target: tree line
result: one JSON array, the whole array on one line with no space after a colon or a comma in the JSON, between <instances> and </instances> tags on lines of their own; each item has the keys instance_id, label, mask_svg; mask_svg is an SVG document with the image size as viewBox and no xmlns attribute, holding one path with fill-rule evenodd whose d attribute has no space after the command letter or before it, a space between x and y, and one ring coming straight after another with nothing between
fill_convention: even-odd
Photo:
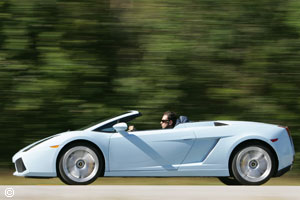
<instances>
[{"instance_id":1,"label":"tree line","mask_svg":"<svg viewBox=\"0 0 300 200\"><path fill-rule=\"evenodd\" d=\"M0 168L11 167L11 156L19 149L41 138L70 129L73 130L97 120L110 117L131 109L140 110L144 116L135 123L142 128L160 128L159 123L162 113L168 109L187 116L194 121L217 120L246 120L285 125L289 126L294 140L296 151L299 152L300 136L300 114L300 67L300 35L300 3L295 0L256 0L252 1L232 0L215 1L207 0L168 0L164 1L148 0L87 0L83 1L75 0L0 0L0 122L1 126L0 151L6 153L1 155Z\"/></svg>"}]
</instances>

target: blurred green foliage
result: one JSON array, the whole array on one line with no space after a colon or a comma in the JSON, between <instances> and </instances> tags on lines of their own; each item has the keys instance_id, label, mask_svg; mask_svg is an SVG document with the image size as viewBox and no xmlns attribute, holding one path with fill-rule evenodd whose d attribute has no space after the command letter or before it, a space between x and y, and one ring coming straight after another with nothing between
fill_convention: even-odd
<instances>
[{"instance_id":1,"label":"blurred green foliage","mask_svg":"<svg viewBox=\"0 0 300 200\"><path fill-rule=\"evenodd\" d=\"M159 128L160 117L165 110L173 110L180 114L187 115L192 120L245 120L288 125L293 135L296 149L299 153L300 137L300 66L300 3L296 0L255 0L251 1L235 0L167 0L163 1L151 0L0 0L0 122L1 126L0 143L0 167L10 167L12 155L27 144L50 135L70 129L77 129L94 121L112 116L131 109L142 111L144 115L137 123L138 128Z\"/></svg>"}]
</instances>

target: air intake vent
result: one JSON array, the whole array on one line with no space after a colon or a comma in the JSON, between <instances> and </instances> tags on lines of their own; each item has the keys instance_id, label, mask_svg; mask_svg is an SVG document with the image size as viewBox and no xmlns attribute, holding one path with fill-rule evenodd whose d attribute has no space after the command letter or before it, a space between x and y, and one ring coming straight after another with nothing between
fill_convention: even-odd
<instances>
[{"instance_id":1,"label":"air intake vent","mask_svg":"<svg viewBox=\"0 0 300 200\"><path fill-rule=\"evenodd\" d=\"M16 168L16 170L20 173L26 170L26 168L21 158L17 159L19 160L16 160L15 164Z\"/></svg>"},{"instance_id":2,"label":"air intake vent","mask_svg":"<svg viewBox=\"0 0 300 200\"><path fill-rule=\"evenodd\" d=\"M217 126L224 126L229 125L224 123L218 122L214 122L214 125Z\"/></svg>"}]
</instances>

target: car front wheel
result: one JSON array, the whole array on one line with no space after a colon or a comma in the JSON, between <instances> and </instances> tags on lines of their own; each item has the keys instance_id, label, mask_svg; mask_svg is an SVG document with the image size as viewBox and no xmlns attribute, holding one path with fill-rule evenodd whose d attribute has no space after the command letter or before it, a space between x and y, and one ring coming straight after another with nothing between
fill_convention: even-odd
<instances>
[{"instance_id":1,"label":"car front wheel","mask_svg":"<svg viewBox=\"0 0 300 200\"><path fill-rule=\"evenodd\" d=\"M235 180L237 180L240 184L247 185L260 185L265 183L271 178L274 173L275 169L275 159L273 154L270 149L264 146L265 145L256 144L254 145L247 145L239 149L235 154L231 165L232 169L232 173Z\"/></svg>"},{"instance_id":2,"label":"car front wheel","mask_svg":"<svg viewBox=\"0 0 300 200\"><path fill-rule=\"evenodd\" d=\"M83 143L81 144L75 143L62 150L60 155L58 168L59 170L59 176L62 181L67 184L72 185L85 185L94 182L101 173L103 169L104 162L101 156L99 156L99 152L96 148L91 145Z\"/></svg>"}]
</instances>

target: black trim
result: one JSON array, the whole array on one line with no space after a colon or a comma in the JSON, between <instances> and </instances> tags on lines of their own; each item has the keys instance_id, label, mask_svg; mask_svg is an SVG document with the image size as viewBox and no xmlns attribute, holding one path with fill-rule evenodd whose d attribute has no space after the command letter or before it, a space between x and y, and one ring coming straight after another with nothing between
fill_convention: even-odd
<instances>
[{"instance_id":1,"label":"black trim","mask_svg":"<svg viewBox=\"0 0 300 200\"><path fill-rule=\"evenodd\" d=\"M15 163L16 169L19 173L23 172L27 169L26 168L22 160L22 158L18 158L20 159L17 159Z\"/></svg>"},{"instance_id":2,"label":"black trim","mask_svg":"<svg viewBox=\"0 0 300 200\"><path fill-rule=\"evenodd\" d=\"M45 177L35 176L25 176L25 178L29 178L40 179L48 179L55 178L55 176L51 177L53 176L49 177Z\"/></svg>"},{"instance_id":3,"label":"black trim","mask_svg":"<svg viewBox=\"0 0 300 200\"><path fill-rule=\"evenodd\" d=\"M292 166L292 165L289 166L284 168L278 171L274 176L275 177L279 177L286 173L287 172L291 170Z\"/></svg>"}]
</instances>

